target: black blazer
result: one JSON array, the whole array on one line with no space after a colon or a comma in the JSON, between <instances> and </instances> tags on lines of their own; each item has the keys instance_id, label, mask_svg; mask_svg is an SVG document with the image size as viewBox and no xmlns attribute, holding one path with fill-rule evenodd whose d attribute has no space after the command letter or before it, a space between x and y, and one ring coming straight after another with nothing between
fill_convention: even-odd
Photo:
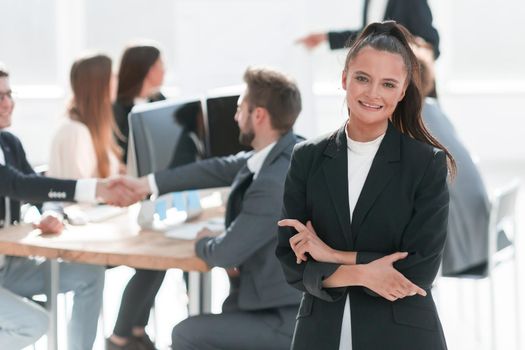
<instances>
[{"instance_id":1,"label":"black blazer","mask_svg":"<svg viewBox=\"0 0 525 350\"><path fill-rule=\"evenodd\" d=\"M297 219L304 223L310 220L322 240L334 249L357 252L357 264L364 264L397 251L408 252L409 256L394 266L406 277L427 291L427 297L415 296L391 302L362 287L322 288L322 281L333 273L340 265L317 262L311 258L305 263L297 264L288 239L297 232L289 228L281 228L276 254L280 260L287 280L290 284L304 293L299 311L292 349L339 349L340 330L346 296L350 293L353 350L381 350L385 349L420 350L447 349L444 336L430 289L438 271L446 235L448 208L447 171L445 154L428 145L403 135L390 124L374 159L351 220L349 210L347 172L347 146L344 128L329 136L300 144L295 148L285 186L283 217Z\"/></svg>"},{"instance_id":2,"label":"black blazer","mask_svg":"<svg viewBox=\"0 0 525 350\"><path fill-rule=\"evenodd\" d=\"M47 178L39 176L35 173L27 160L23 147L19 139L9 132L3 131L0 134L0 146L4 153L6 161L6 166L0 166L0 220L3 220L5 215L5 205L4 196L10 197L11 201L11 218L13 222L19 220L20 212L20 200L35 202L52 201L73 201L75 191L76 181Z\"/></svg>"},{"instance_id":3,"label":"black blazer","mask_svg":"<svg viewBox=\"0 0 525 350\"><path fill-rule=\"evenodd\" d=\"M439 48L439 34L432 24L432 14L427 2L427 0L389 0L385 11L384 20L393 20L405 26L413 35L421 37L433 45L435 58L438 58L440 53ZM328 40L331 49L338 49L346 47L348 43L354 40L363 28L357 30L335 31L328 32ZM363 24L366 24L368 1L365 0L365 4L363 14Z\"/></svg>"}]
</instances>

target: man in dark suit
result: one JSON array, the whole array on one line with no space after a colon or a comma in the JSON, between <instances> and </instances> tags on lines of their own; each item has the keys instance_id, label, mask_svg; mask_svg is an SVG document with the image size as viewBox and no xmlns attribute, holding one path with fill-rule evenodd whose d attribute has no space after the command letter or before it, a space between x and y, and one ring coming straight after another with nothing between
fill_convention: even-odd
<instances>
[{"instance_id":1,"label":"man in dark suit","mask_svg":"<svg viewBox=\"0 0 525 350\"><path fill-rule=\"evenodd\" d=\"M314 48L323 42L328 41L331 49L338 49L348 47L348 44L355 39L361 30L369 23L384 20L393 20L404 26L414 35L422 38L433 46L435 58L439 58L439 34L432 24L432 14L428 4L427 0L364 0L362 27L357 30L332 31L321 33L312 33L305 37L298 39L297 42L302 44L309 48ZM383 16L379 18L374 14L381 11L384 7ZM380 3L379 8L375 7L376 3Z\"/></svg>"},{"instance_id":2,"label":"man in dark suit","mask_svg":"<svg viewBox=\"0 0 525 350\"><path fill-rule=\"evenodd\" d=\"M223 305L223 312L218 315L202 315L188 318L173 329L173 348L178 350L195 349L289 349L291 341L300 294L288 286L273 251L277 240L277 221L280 216L285 178L293 147L300 139L293 134L292 127L301 109L300 93L295 83L281 73L271 69L247 69L244 78L248 88L240 99L235 119L240 127L240 142L253 147L254 152L241 152L235 155L201 161L188 165L159 172L137 181L141 192L159 194L196 188L231 186L225 219L225 231L219 234L206 230L199 232L195 248L196 254L211 267L216 266L226 268L230 279L230 293Z\"/></svg>"},{"instance_id":3,"label":"man in dark suit","mask_svg":"<svg viewBox=\"0 0 525 350\"><path fill-rule=\"evenodd\" d=\"M109 187L109 183L95 180L72 181L68 180L48 179L37 176L27 161L24 150L18 138L4 129L10 126L14 103L10 86L8 72L0 66L0 229L16 223L20 220L20 200L45 201L94 201L97 196L103 197L115 203L135 198L133 192L119 186L114 182L112 191ZM47 266L45 262L25 258L0 255L0 341L0 348L12 349L21 348L34 342L47 330L48 317L45 311L34 304L23 301L22 296L28 297L45 292L47 284L45 280ZM74 290L75 294L75 302L70 328L69 349L90 349L96 334L96 329L104 282L104 267L76 264L60 263L60 291ZM38 226L44 232L58 233L62 228L61 222L55 217L51 215L44 218ZM123 198L117 198L121 193Z\"/></svg>"}]
</instances>

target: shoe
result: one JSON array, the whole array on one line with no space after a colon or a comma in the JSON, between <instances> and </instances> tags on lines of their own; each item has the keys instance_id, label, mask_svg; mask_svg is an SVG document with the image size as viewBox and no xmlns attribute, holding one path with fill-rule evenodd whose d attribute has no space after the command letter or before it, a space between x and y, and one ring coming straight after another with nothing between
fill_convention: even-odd
<instances>
[{"instance_id":1,"label":"shoe","mask_svg":"<svg viewBox=\"0 0 525 350\"><path fill-rule=\"evenodd\" d=\"M108 338L106 340L106 350L141 350L143 349L138 343L134 337L133 337L129 339L128 343L122 346L120 346L114 343Z\"/></svg>"},{"instance_id":2,"label":"shoe","mask_svg":"<svg viewBox=\"0 0 525 350\"><path fill-rule=\"evenodd\" d=\"M145 333L141 336L133 336L134 340L134 341L138 346L140 350L157 350L154 343L149 337L147 333Z\"/></svg>"}]
</instances>

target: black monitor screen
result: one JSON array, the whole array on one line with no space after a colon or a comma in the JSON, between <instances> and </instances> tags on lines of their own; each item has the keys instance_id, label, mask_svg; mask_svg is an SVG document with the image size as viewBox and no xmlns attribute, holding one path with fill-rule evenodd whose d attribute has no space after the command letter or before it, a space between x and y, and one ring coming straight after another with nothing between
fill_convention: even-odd
<instances>
[{"instance_id":1,"label":"black monitor screen","mask_svg":"<svg viewBox=\"0 0 525 350\"><path fill-rule=\"evenodd\" d=\"M129 152L134 156L136 175L141 176L157 171L190 163L205 157L205 151L204 142L205 136L202 106L200 100L183 102L163 101L136 106L129 115L130 133L132 137Z\"/></svg>"},{"instance_id":2,"label":"black monitor screen","mask_svg":"<svg viewBox=\"0 0 525 350\"><path fill-rule=\"evenodd\" d=\"M212 98L208 98L206 103L207 109L207 125L208 129L207 148L207 157L225 156L237 153L244 150L250 150L251 148L243 146L239 143L239 128L234 118L236 112L239 95L228 96Z\"/></svg>"}]
</instances>

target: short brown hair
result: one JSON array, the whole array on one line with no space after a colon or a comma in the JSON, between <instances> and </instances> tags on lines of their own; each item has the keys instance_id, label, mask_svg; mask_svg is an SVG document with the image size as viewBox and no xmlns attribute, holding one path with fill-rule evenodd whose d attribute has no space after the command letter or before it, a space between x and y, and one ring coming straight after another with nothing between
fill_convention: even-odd
<instances>
[{"instance_id":1,"label":"short brown hair","mask_svg":"<svg viewBox=\"0 0 525 350\"><path fill-rule=\"evenodd\" d=\"M284 74L269 68L257 68L249 67L244 74L244 80L247 85L245 99L251 107L261 107L266 109L269 114L272 127L276 130L283 134L289 131L293 126L302 108L301 95L296 83L290 78Z\"/></svg>"}]
</instances>

